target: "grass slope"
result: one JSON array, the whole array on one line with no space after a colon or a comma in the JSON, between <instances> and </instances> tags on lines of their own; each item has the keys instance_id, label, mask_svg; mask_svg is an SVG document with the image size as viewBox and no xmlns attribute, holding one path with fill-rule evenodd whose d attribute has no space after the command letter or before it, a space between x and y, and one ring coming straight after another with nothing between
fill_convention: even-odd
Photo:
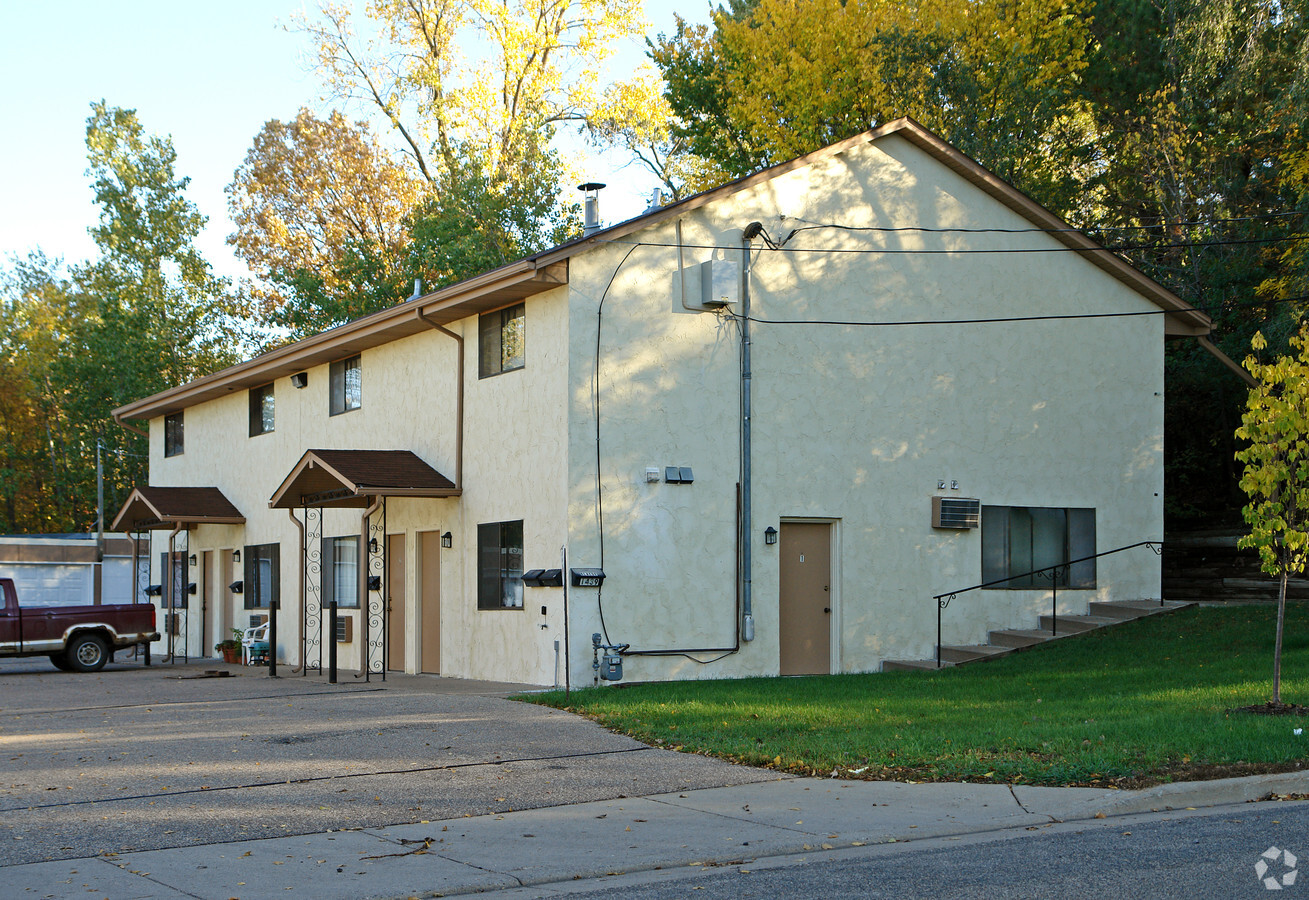
<instances>
[{"instance_id":1,"label":"grass slope","mask_svg":"<svg viewBox=\"0 0 1309 900\"><path fill-rule=\"evenodd\" d=\"M560 691L523 698L585 714L607 727L649 743L787 771L865 779L983 781L1135 787L1161 782L1297 769L1309 751L1309 721L1298 717L1252 715L1235 710L1270 698L1275 609L1250 607L1198 608L1146 618L1082 636L1068 638L998 660L928 673L899 672L800 678L765 678L648 684L574 691L568 700ZM1309 702L1309 606L1288 607L1283 663L1283 701Z\"/></svg>"}]
</instances>

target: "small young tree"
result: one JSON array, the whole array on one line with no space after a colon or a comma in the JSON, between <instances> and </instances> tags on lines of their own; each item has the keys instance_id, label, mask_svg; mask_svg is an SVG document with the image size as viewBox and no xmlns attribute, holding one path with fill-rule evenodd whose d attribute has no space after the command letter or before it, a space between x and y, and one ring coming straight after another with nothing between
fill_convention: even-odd
<instances>
[{"instance_id":1,"label":"small young tree","mask_svg":"<svg viewBox=\"0 0 1309 900\"><path fill-rule=\"evenodd\" d=\"M1272 702L1280 705L1281 656L1283 641L1287 584L1290 573L1303 573L1309 560L1309 335L1292 336L1289 343L1297 352L1263 364L1252 354L1245 359L1244 366L1258 382L1250 391L1241 426L1236 431L1236 437L1250 444L1234 455L1245 467L1239 485L1251 500L1242 511L1251 532L1240 540L1237 546L1258 549L1263 571L1279 579L1279 589L1274 661ZM1268 346L1262 334L1257 332L1252 339L1252 348L1257 352Z\"/></svg>"}]
</instances>

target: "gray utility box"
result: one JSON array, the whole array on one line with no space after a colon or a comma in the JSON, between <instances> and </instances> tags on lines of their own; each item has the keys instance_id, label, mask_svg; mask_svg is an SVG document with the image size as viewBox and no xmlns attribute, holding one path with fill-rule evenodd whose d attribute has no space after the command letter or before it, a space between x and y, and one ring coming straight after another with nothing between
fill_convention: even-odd
<instances>
[{"instance_id":1,"label":"gray utility box","mask_svg":"<svg viewBox=\"0 0 1309 900\"><path fill-rule=\"evenodd\" d=\"M606 654L601 657L600 678L607 681L618 681L622 680L623 674L622 669L623 663L621 655L617 654Z\"/></svg>"}]
</instances>

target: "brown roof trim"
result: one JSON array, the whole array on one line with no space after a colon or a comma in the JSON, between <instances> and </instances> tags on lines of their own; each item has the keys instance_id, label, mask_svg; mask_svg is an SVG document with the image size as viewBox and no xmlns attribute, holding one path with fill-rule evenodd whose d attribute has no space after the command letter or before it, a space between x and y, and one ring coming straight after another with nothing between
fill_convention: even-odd
<instances>
[{"instance_id":1,"label":"brown roof trim","mask_svg":"<svg viewBox=\"0 0 1309 900\"><path fill-rule=\"evenodd\" d=\"M122 425L126 419L148 419L178 411L215 398L266 384L309 368L354 356L366 350L431 329L419 316L420 310L440 325L474 314L518 302L524 298L568 283L568 262L539 263L527 258L418 298L409 300L338 327L267 352L252 359L115 409L112 417Z\"/></svg>"},{"instance_id":2,"label":"brown roof trim","mask_svg":"<svg viewBox=\"0 0 1309 900\"><path fill-rule=\"evenodd\" d=\"M314 450L307 450L269 499L270 508L295 508L303 506L330 507L365 507L374 497L424 497L431 498L458 497L463 492L452 482L409 450Z\"/></svg>"},{"instance_id":3,"label":"brown roof trim","mask_svg":"<svg viewBox=\"0 0 1309 900\"><path fill-rule=\"evenodd\" d=\"M113 521L112 530L125 533L141 530L156 530L181 525L189 527L200 524L244 524L246 520L217 487L165 487L145 486L134 489Z\"/></svg>"},{"instance_id":4,"label":"brown roof trim","mask_svg":"<svg viewBox=\"0 0 1309 900\"><path fill-rule=\"evenodd\" d=\"M1166 335L1206 335L1212 330L1210 318L986 169L911 118L905 117L788 161L526 258L300 341L273 350L253 359L113 410L115 421L153 418L335 360L420 332L427 327L423 319L444 325L465 317L515 303L526 297L568 283L568 260L574 255L699 208L727 196L889 136L900 136L1038 227L1049 230L1053 237L1167 312Z\"/></svg>"},{"instance_id":5,"label":"brown roof trim","mask_svg":"<svg viewBox=\"0 0 1309 900\"><path fill-rule=\"evenodd\" d=\"M1074 250L1085 251L1082 256L1170 314L1166 318L1166 335L1202 335L1210 333L1212 323L1210 318L1112 252L1108 250L909 117L902 117L882 126L736 180L541 254L538 259L545 263L572 255L585 246L614 240L763 183L788 172L814 164L892 135L905 139L1041 229L1049 230L1051 238Z\"/></svg>"}]
</instances>

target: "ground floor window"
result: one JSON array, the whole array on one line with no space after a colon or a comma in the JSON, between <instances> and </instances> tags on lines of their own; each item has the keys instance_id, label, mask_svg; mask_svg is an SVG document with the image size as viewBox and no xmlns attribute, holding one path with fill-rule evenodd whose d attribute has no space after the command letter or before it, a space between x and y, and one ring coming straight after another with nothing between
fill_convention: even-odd
<instances>
[{"instance_id":1,"label":"ground floor window","mask_svg":"<svg viewBox=\"0 0 1309 900\"><path fill-rule=\"evenodd\" d=\"M244 605L246 609L268 608L280 600L280 556L278 544L265 544L261 545L247 545L243 550L244 570L244 582L243 589Z\"/></svg>"},{"instance_id":2,"label":"ground floor window","mask_svg":"<svg viewBox=\"0 0 1309 900\"><path fill-rule=\"evenodd\" d=\"M981 518L982 558L982 582L987 583L1008 579L1007 583L994 587L1015 589L1048 587L1053 583L1049 573L1031 574L1047 567L1058 566L1053 582L1057 587L1094 588L1096 583L1096 568L1094 559L1063 565L1096 554L1095 510L1087 508L1062 508L983 506Z\"/></svg>"},{"instance_id":3,"label":"ground floor window","mask_svg":"<svg viewBox=\"0 0 1309 900\"><path fill-rule=\"evenodd\" d=\"M180 552L174 552L171 567L169 563L169 554L165 552L160 554L161 571L168 573L165 577L171 577L171 608L184 608L188 606L187 579L187 561L185 555ZM161 600L166 604L170 603L170 595L166 592L161 595Z\"/></svg>"},{"instance_id":4,"label":"ground floor window","mask_svg":"<svg viewBox=\"0 0 1309 900\"><path fill-rule=\"evenodd\" d=\"M336 601L338 608L359 608L358 591L359 538L356 534L350 536L329 538L324 541L324 555L328 576L324 584L324 606Z\"/></svg>"},{"instance_id":5,"label":"ground floor window","mask_svg":"<svg viewBox=\"0 0 1309 900\"><path fill-rule=\"evenodd\" d=\"M523 608L522 566L523 554L523 522L519 520L478 525L478 608L486 610Z\"/></svg>"}]
</instances>

